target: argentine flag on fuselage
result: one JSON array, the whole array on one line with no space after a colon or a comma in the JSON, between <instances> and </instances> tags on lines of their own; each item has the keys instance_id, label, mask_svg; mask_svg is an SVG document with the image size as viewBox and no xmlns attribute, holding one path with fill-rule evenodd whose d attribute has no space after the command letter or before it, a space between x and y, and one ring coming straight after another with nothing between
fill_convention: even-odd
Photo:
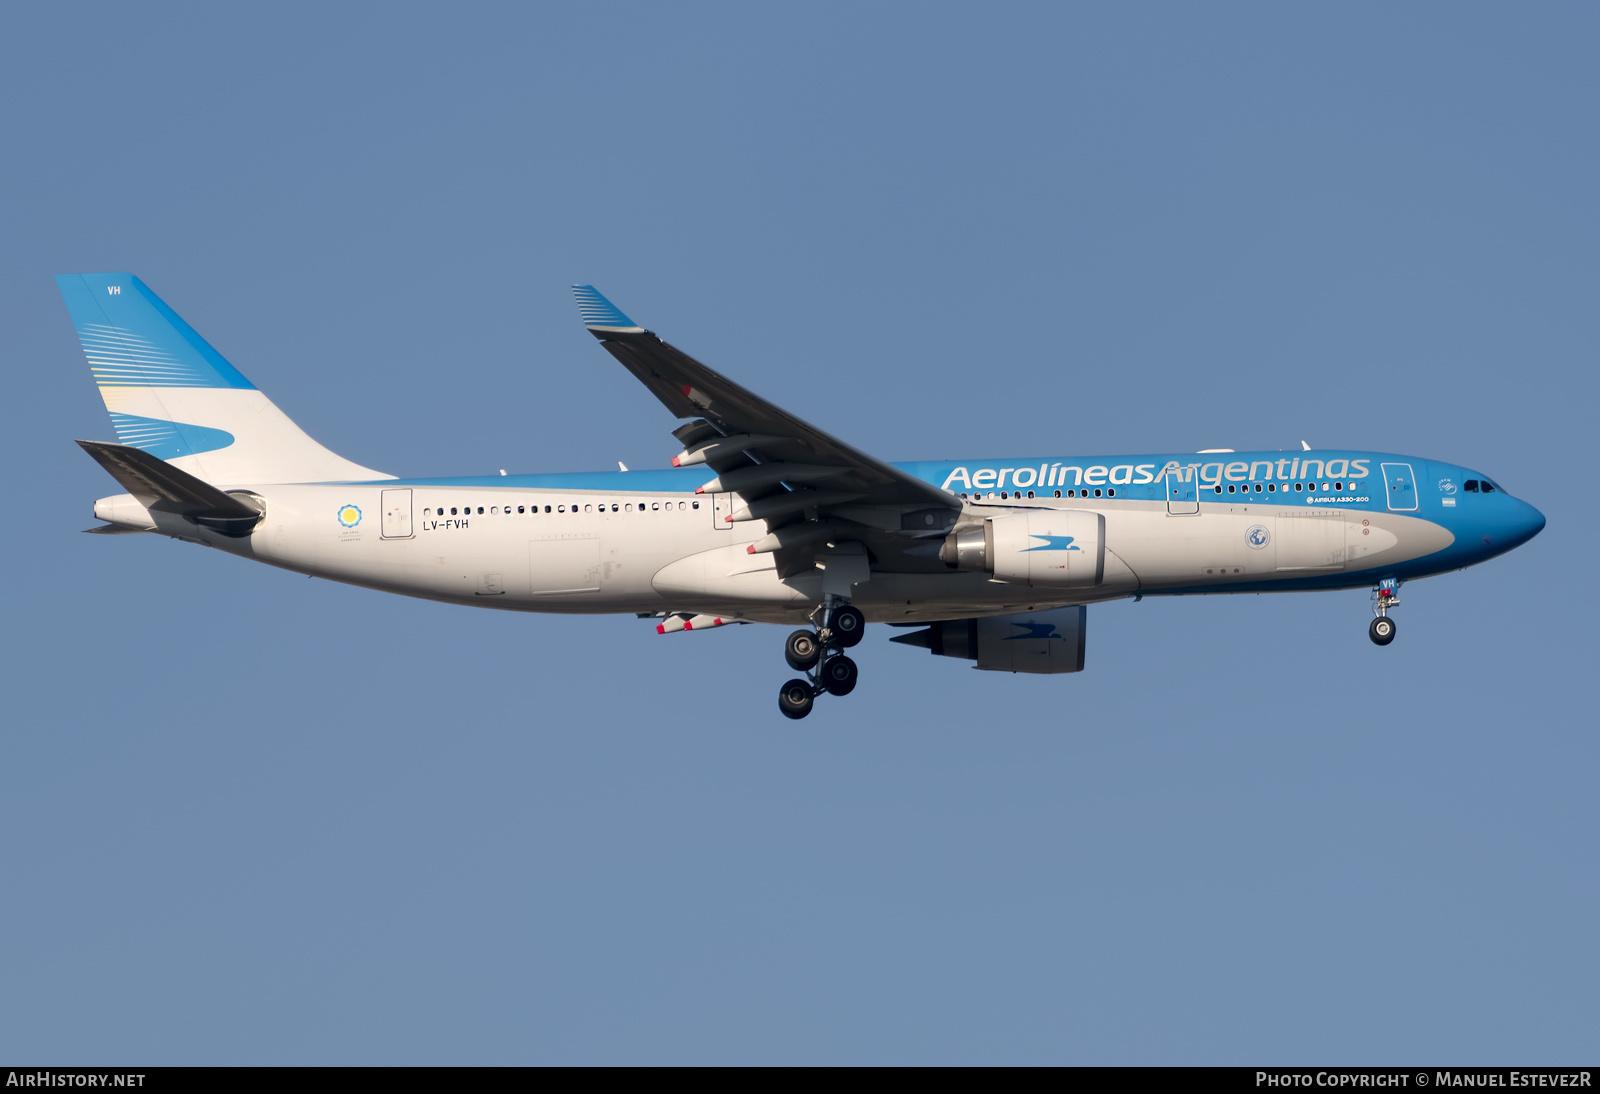
<instances>
[{"instance_id":1,"label":"argentine flag on fuselage","mask_svg":"<svg viewBox=\"0 0 1600 1094\"><path fill-rule=\"evenodd\" d=\"M391 478L341 458L310 438L138 278L128 273L58 274L56 280L119 440L218 486Z\"/></svg>"}]
</instances>

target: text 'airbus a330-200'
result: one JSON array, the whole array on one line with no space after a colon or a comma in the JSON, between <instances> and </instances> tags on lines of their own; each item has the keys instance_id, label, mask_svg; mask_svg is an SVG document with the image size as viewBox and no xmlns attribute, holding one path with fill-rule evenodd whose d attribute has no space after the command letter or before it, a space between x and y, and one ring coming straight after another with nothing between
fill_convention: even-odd
<instances>
[{"instance_id":1,"label":"text 'airbus a330-200'","mask_svg":"<svg viewBox=\"0 0 1600 1094\"><path fill-rule=\"evenodd\" d=\"M401 479L347 461L313 440L135 276L124 273L59 275L57 281L120 442L78 441L128 492L96 501L97 533L154 532L318 577L449 603L528 612L636 614L665 634L753 622L801 625L785 641L785 659L797 675L779 689L781 713L804 718L820 695L849 695L859 676L849 651L871 621L912 628L892 640L1004 672L1071 673L1084 668L1087 605L1132 596L1373 588L1372 642L1392 642L1401 582L1470 566L1515 548L1541 531L1545 517L1480 471L1432 460L1364 451L1158 453L1138 456L886 463L783 411L642 328L589 285L573 289L588 331L682 423L671 470Z\"/></svg>"}]
</instances>

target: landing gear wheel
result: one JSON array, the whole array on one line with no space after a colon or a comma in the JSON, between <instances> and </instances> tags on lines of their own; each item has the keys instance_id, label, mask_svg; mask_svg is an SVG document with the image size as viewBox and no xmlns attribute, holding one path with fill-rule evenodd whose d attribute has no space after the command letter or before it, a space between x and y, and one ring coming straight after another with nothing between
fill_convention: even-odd
<instances>
[{"instance_id":1,"label":"landing gear wheel","mask_svg":"<svg viewBox=\"0 0 1600 1094\"><path fill-rule=\"evenodd\" d=\"M785 659L792 669L803 672L808 670L816 664L821 651L821 645L817 635L814 631L802 629L792 632L788 637L785 644Z\"/></svg>"},{"instance_id":2,"label":"landing gear wheel","mask_svg":"<svg viewBox=\"0 0 1600 1094\"><path fill-rule=\"evenodd\" d=\"M851 648L862 640L866 623L864 616L858 609L848 604L834 610L830 624L831 638L832 644L841 649Z\"/></svg>"},{"instance_id":3,"label":"landing gear wheel","mask_svg":"<svg viewBox=\"0 0 1600 1094\"><path fill-rule=\"evenodd\" d=\"M821 684L831 694L837 696L845 696L855 689L860 673L855 662L846 656L837 655L824 662L821 672Z\"/></svg>"},{"instance_id":4,"label":"landing gear wheel","mask_svg":"<svg viewBox=\"0 0 1600 1094\"><path fill-rule=\"evenodd\" d=\"M1373 620L1369 628L1369 636L1372 642L1380 646L1385 646L1394 640L1396 633L1396 626L1394 621L1386 617L1378 617Z\"/></svg>"},{"instance_id":5,"label":"landing gear wheel","mask_svg":"<svg viewBox=\"0 0 1600 1094\"><path fill-rule=\"evenodd\" d=\"M814 704L814 692L812 687L807 681L799 679L791 679L782 686L779 697L779 708L782 714L791 719L802 719L810 713Z\"/></svg>"}]
</instances>

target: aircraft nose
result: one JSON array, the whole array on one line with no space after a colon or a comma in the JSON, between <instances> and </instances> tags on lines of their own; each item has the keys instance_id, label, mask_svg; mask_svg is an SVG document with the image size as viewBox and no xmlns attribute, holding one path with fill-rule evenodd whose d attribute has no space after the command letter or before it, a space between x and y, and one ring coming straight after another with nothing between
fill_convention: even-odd
<instances>
[{"instance_id":1,"label":"aircraft nose","mask_svg":"<svg viewBox=\"0 0 1600 1094\"><path fill-rule=\"evenodd\" d=\"M1504 540L1513 546L1522 544L1537 535L1546 525L1546 518L1538 509L1528 503L1517 500L1515 510L1506 521L1507 526L1502 534Z\"/></svg>"}]
</instances>

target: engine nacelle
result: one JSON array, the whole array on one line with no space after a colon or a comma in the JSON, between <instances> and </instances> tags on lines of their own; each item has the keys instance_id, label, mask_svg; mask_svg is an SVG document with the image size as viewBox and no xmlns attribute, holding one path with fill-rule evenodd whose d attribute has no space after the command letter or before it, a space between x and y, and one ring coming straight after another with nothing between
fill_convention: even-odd
<instances>
[{"instance_id":1,"label":"engine nacelle","mask_svg":"<svg viewBox=\"0 0 1600 1094\"><path fill-rule=\"evenodd\" d=\"M1055 674L1081 671L1084 666L1086 642L1086 607L1080 606L1040 612L934 623L927 629L893 637L892 642L927 648L934 654L971 660L982 670Z\"/></svg>"},{"instance_id":2,"label":"engine nacelle","mask_svg":"<svg viewBox=\"0 0 1600 1094\"><path fill-rule=\"evenodd\" d=\"M1092 511L1039 509L986 518L981 528L970 528L947 536L939 558L961 570L991 573L999 581L1046 588L1090 588L1103 582L1105 564L1105 522L1103 514Z\"/></svg>"}]
</instances>

